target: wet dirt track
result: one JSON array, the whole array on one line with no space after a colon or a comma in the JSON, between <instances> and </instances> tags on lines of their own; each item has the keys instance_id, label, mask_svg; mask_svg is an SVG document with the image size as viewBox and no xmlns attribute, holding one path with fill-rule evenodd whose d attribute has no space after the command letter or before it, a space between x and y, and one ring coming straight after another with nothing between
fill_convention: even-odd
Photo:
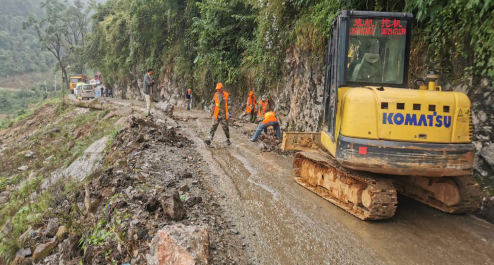
<instances>
[{"instance_id":1,"label":"wet dirt track","mask_svg":"<svg viewBox=\"0 0 494 265\"><path fill-rule=\"evenodd\" d=\"M247 263L262 264L494 264L494 225L469 215L465 216L448 215L404 197L399 197L399 206L395 217L389 221L371 222L363 222L296 184L293 179L291 158L272 153L261 153L258 145L250 142L248 137L241 132L242 128L231 128L232 146L226 146L223 132L219 127L211 148L206 147L202 141L208 134L211 121L206 113L197 111L187 112L177 109L175 113L178 117L199 117L181 123L186 133L190 135L214 173L206 179L214 190L224 195L223 205L236 224L241 235L245 238L251 258Z\"/></svg>"}]
</instances>

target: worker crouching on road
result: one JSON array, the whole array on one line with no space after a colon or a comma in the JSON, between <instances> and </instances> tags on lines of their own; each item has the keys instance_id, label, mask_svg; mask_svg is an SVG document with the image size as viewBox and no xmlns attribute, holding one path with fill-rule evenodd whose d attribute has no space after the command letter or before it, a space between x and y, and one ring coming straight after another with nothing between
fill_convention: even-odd
<instances>
[{"instance_id":1,"label":"worker crouching on road","mask_svg":"<svg viewBox=\"0 0 494 265\"><path fill-rule=\"evenodd\" d=\"M259 101L258 108L258 116L259 120L262 120L267 110L269 105L268 106L268 101L265 95L263 95L261 99L261 101Z\"/></svg>"},{"instance_id":2,"label":"worker crouching on road","mask_svg":"<svg viewBox=\"0 0 494 265\"><path fill-rule=\"evenodd\" d=\"M211 111L211 116L213 120L212 126L210 132L210 139L205 140L206 145L210 145L214 137L215 132L219 124L221 123L224 132L227 139L226 143L229 145L231 144L230 139L228 123L229 115L229 94L223 91L223 83L218 83L216 87L216 92L214 96L213 101L214 105Z\"/></svg>"},{"instance_id":3,"label":"worker crouching on road","mask_svg":"<svg viewBox=\"0 0 494 265\"><path fill-rule=\"evenodd\" d=\"M143 84L143 92L145 97L147 113L147 117L151 115L151 104L152 100L151 99L152 91L152 87L154 84L155 83L151 76L155 73L154 72L153 69L148 69L148 72L145 74Z\"/></svg>"},{"instance_id":4,"label":"worker crouching on road","mask_svg":"<svg viewBox=\"0 0 494 265\"><path fill-rule=\"evenodd\" d=\"M255 113L256 103L254 93L255 92L251 91L250 90L249 95L246 105L246 114L249 115L250 113L250 116L249 121L253 123L255 122Z\"/></svg>"},{"instance_id":5,"label":"worker crouching on road","mask_svg":"<svg viewBox=\"0 0 494 265\"><path fill-rule=\"evenodd\" d=\"M269 111L264 114L264 119L259 125L254 135L251 140L253 142L257 141L257 140L263 130L267 135L267 128L271 125L276 132L276 136L279 141L280 139L280 126L277 118L274 111Z\"/></svg>"}]
</instances>

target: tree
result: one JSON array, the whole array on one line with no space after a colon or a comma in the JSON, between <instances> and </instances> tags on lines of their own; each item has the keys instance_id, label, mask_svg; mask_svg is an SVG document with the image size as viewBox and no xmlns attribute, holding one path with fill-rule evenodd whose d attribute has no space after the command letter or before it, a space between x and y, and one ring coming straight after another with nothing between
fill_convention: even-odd
<instances>
[{"instance_id":1,"label":"tree","mask_svg":"<svg viewBox=\"0 0 494 265\"><path fill-rule=\"evenodd\" d=\"M58 0L47 0L41 3L41 7L45 12L45 18L38 20L31 14L27 21L23 23L23 29L32 28L35 30L43 48L49 51L56 59L62 73L62 83L68 88L68 82L67 69L72 63L71 69L82 72L84 69L84 52L80 52L84 49L84 38L88 30L88 16L93 0L89 5L88 9L84 10L84 4L78 0L75 1L74 5L70 4L66 1L62 3ZM64 90L62 87L62 98L64 95Z\"/></svg>"}]
</instances>

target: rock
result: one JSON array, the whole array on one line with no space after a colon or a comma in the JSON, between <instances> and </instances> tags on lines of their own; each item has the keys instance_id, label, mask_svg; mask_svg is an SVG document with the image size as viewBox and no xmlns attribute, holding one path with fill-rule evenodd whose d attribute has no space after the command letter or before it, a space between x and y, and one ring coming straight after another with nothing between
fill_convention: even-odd
<instances>
[{"instance_id":1,"label":"rock","mask_svg":"<svg viewBox=\"0 0 494 265\"><path fill-rule=\"evenodd\" d=\"M19 249L16 253L16 256L29 257L32 255L32 252L30 248L23 248Z\"/></svg>"},{"instance_id":2,"label":"rock","mask_svg":"<svg viewBox=\"0 0 494 265\"><path fill-rule=\"evenodd\" d=\"M171 117L172 116L173 116L174 107L173 104L167 103L169 102L161 101L155 105L155 109L156 108L164 112L165 114L166 115Z\"/></svg>"},{"instance_id":3,"label":"rock","mask_svg":"<svg viewBox=\"0 0 494 265\"><path fill-rule=\"evenodd\" d=\"M188 198L186 201L186 205L189 209L190 208L197 204L202 202L202 197L195 196L195 197Z\"/></svg>"},{"instance_id":4,"label":"rock","mask_svg":"<svg viewBox=\"0 0 494 265\"><path fill-rule=\"evenodd\" d=\"M132 220L130 223L131 227L135 227L140 224L140 221L138 220Z\"/></svg>"},{"instance_id":5,"label":"rock","mask_svg":"<svg viewBox=\"0 0 494 265\"><path fill-rule=\"evenodd\" d=\"M62 253L63 257L67 260L75 258L81 250L79 246L79 238L74 235L69 235L69 237L64 240L63 241L59 246L59 253Z\"/></svg>"},{"instance_id":6,"label":"rock","mask_svg":"<svg viewBox=\"0 0 494 265\"><path fill-rule=\"evenodd\" d=\"M481 151L482 147L483 146L481 142L475 141L473 141L472 144L474 145L476 152L477 152Z\"/></svg>"},{"instance_id":7,"label":"rock","mask_svg":"<svg viewBox=\"0 0 494 265\"><path fill-rule=\"evenodd\" d=\"M31 258L27 258L23 256L16 256L16 257L13 262L9 264L14 265L29 265L33 264L33 259Z\"/></svg>"},{"instance_id":8,"label":"rock","mask_svg":"<svg viewBox=\"0 0 494 265\"><path fill-rule=\"evenodd\" d=\"M42 238L41 234L37 231L33 230L30 226L20 237L20 242L26 246L30 248L34 248L36 246L37 242L41 240Z\"/></svg>"},{"instance_id":9,"label":"rock","mask_svg":"<svg viewBox=\"0 0 494 265\"><path fill-rule=\"evenodd\" d=\"M477 112L476 115L479 120L479 121L483 123L487 121L488 117L486 113L483 111L481 110Z\"/></svg>"},{"instance_id":10,"label":"rock","mask_svg":"<svg viewBox=\"0 0 494 265\"><path fill-rule=\"evenodd\" d=\"M150 252L146 255L147 263L149 265L178 265L209 264L209 236L208 232L205 228L197 226L185 226L182 224L178 224L167 227L163 230L159 230L153 239L150 245Z\"/></svg>"},{"instance_id":11,"label":"rock","mask_svg":"<svg viewBox=\"0 0 494 265\"><path fill-rule=\"evenodd\" d=\"M46 189L52 184L50 183L55 183L59 180L63 178L71 178L78 181L81 181L101 167L101 162L105 154L105 150L108 140L108 135L91 144L84 152L80 157L76 159L73 163L63 170L57 170L51 174L51 176L45 180L42 184L42 189Z\"/></svg>"},{"instance_id":12,"label":"rock","mask_svg":"<svg viewBox=\"0 0 494 265\"><path fill-rule=\"evenodd\" d=\"M28 170L30 168L28 166L24 165L20 167L19 166L18 170L23 172Z\"/></svg>"},{"instance_id":13,"label":"rock","mask_svg":"<svg viewBox=\"0 0 494 265\"><path fill-rule=\"evenodd\" d=\"M480 155L487 163L493 170L494 168L494 144L491 144L491 145L484 147L480 153Z\"/></svg>"},{"instance_id":14,"label":"rock","mask_svg":"<svg viewBox=\"0 0 494 265\"><path fill-rule=\"evenodd\" d=\"M30 158L34 156L34 152L30 151L29 151L24 155L26 158Z\"/></svg>"},{"instance_id":15,"label":"rock","mask_svg":"<svg viewBox=\"0 0 494 265\"><path fill-rule=\"evenodd\" d=\"M192 178L193 177L191 173L189 172L184 172L181 176L181 178L185 179L188 178Z\"/></svg>"},{"instance_id":16,"label":"rock","mask_svg":"<svg viewBox=\"0 0 494 265\"><path fill-rule=\"evenodd\" d=\"M61 240L65 239L65 238L68 234L67 228L64 226L60 226L57 231L56 236L57 240L61 241Z\"/></svg>"},{"instance_id":17,"label":"rock","mask_svg":"<svg viewBox=\"0 0 494 265\"><path fill-rule=\"evenodd\" d=\"M45 234L47 235L45 236L52 238L50 237L55 237L57 233L59 226L59 221L57 218L53 218L49 220L48 223Z\"/></svg>"},{"instance_id":18,"label":"rock","mask_svg":"<svg viewBox=\"0 0 494 265\"><path fill-rule=\"evenodd\" d=\"M113 187L106 187L108 188L104 188L101 192L101 195L106 198L109 198L114 195L115 191L115 188Z\"/></svg>"},{"instance_id":19,"label":"rock","mask_svg":"<svg viewBox=\"0 0 494 265\"><path fill-rule=\"evenodd\" d=\"M182 192L188 192L190 189L188 185L183 185L185 186L182 186L179 190Z\"/></svg>"},{"instance_id":20,"label":"rock","mask_svg":"<svg viewBox=\"0 0 494 265\"><path fill-rule=\"evenodd\" d=\"M146 204L146 210L150 212L154 212L160 207L160 203L155 197L151 197Z\"/></svg>"},{"instance_id":21,"label":"rock","mask_svg":"<svg viewBox=\"0 0 494 265\"><path fill-rule=\"evenodd\" d=\"M50 243L40 244L38 245L35 250L33 256L34 262L39 262L42 260L51 253L56 246L56 242L48 242Z\"/></svg>"},{"instance_id":22,"label":"rock","mask_svg":"<svg viewBox=\"0 0 494 265\"><path fill-rule=\"evenodd\" d=\"M11 221L7 221L0 231L0 235L6 235L12 232L13 228L12 222Z\"/></svg>"},{"instance_id":23,"label":"rock","mask_svg":"<svg viewBox=\"0 0 494 265\"><path fill-rule=\"evenodd\" d=\"M167 218L168 219L176 221L182 220L185 215L185 209L183 203L180 199L179 193L176 190L172 195L168 195L163 198L162 201L163 212Z\"/></svg>"},{"instance_id":24,"label":"rock","mask_svg":"<svg viewBox=\"0 0 494 265\"><path fill-rule=\"evenodd\" d=\"M486 87L490 86L490 84L491 82L489 78L485 77L486 78L482 78L480 84L481 82L481 86Z\"/></svg>"}]
</instances>

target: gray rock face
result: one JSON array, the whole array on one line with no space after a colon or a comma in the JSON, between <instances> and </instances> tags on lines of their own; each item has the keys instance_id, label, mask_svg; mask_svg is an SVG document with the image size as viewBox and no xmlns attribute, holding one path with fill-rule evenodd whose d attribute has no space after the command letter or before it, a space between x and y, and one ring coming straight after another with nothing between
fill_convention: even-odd
<instances>
[{"instance_id":1,"label":"gray rock face","mask_svg":"<svg viewBox=\"0 0 494 265\"><path fill-rule=\"evenodd\" d=\"M494 171L494 144L492 144L490 145L485 147L481 149L480 155Z\"/></svg>"},{"instance_id":2,"label":"gray rock face","mask_svg":"<svg viewBox=\"0 0 494 265\"><path fill-rule=\"evenodd\" d=\"M53 183L64 177L74 179L78 181L81 181L88 176L98 169L101 165L101 161L104 155L104 152L108 139L107 135L99 140L90 145L78 159L73 162L70 166L63 170L58 170L53 173L49 179L46 179L42 185L42 188L45 189L49 187L50 183Z\"/></svg>"},{"instance_id":3,"label":"gray rock face","mask_svg":"<svg viewBox=\"0 0 494 265\"><path fill-rule=\"evenodd\" d=\"M209 264L209 236L208 232L205 228L197 226L185 226L181 224L166 227L162 230L158 231L156 235L153 239L150 246L150 252L146 256L148 265L178 265Z\"/></svg>"},{"instance_id":4,"label":"gray rock face","mask_svg":"<svg viewBox=\"0 0 494 265\"><path fill-rule=\"evenodd\" d=\"M318 73L318 69L312 69L309 57L303 54L297 49L290 49L288 53L285 65L288 75L284 77L284 86L278 91L270 91L268 96L271 106L275 106L275 110L281 119L281 125L283 129L289 129L292 131L317 131L320 126L320 119L323 114L322 102L323 90L323 76Z\"/></svg>"}]
</instances>

